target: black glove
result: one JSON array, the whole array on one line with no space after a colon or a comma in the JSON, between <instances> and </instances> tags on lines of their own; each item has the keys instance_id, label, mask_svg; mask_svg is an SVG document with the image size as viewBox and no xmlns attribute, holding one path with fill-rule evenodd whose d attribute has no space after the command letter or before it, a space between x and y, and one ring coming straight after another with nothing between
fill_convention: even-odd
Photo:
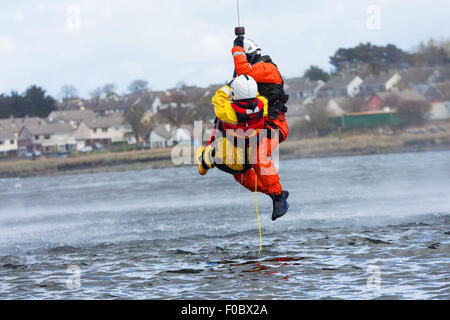
<instances>
[{"instance_id":1,"label":"black glove","mask_svg":"<svg viewBox=\"0 0 450 320\"><path fill-rule=\"evenodd\" d=\"M238 36L234 41L234 46L238 46L243 48L244 46L244 36Z\"/></svg>"}]
</instances>

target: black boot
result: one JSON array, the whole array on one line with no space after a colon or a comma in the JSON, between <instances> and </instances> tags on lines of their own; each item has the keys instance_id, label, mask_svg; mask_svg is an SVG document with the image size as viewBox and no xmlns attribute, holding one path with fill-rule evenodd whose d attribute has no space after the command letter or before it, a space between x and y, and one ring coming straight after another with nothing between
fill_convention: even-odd
<instances>
[{"instance_id":1,"label":"black boot","mask_svg":"<svg viewBox=\"0 0 450 320\"><path fill-rule=\"evenodd\" d=\"M270 195L273 201L273 207L272 220L274 221L278 218L282 217L288 211L289 205L287 201L288 195L289 197L289 192L287 191L281 191L283 192L279 195Z\"/></svg>"}]
</instances>

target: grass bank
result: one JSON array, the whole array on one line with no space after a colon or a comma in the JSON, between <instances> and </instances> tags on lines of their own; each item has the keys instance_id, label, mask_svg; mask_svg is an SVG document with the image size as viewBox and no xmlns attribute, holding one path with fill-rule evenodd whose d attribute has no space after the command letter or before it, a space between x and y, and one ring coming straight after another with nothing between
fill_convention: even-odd
<instances>
[{"instance_id":1,"label":"grass bank","mask_svg":"<svg viewBox=\"0 0 450 320\"><path fill-rule=\"evenodd\" d=\"M280 146L280 158L298 158L327 157L338 156L361 155L389 153L415 152L439 150L450 150L450 130L445 132L420 134L407 134L387 135L365 134L360 135L348 134L344 134L340 136L335 135L321 138L315 138L293 141L287 141Z\"/></svg>"},{"instance_id":2,"label":"grass bank","mask_svg":"<svg viewBox=\"0 0 450 320\"><path fill-rule=\"evenodd\" d=\"M41 158L34 160L13 160L0 162L0 178L13 177L22 177L52 175L58 174L73 173L99 172L125 170L134 170L167 167L172 165L171 158L171 148L163 149L139 151L118 152L116 153L112 152L64 158Z\"/></svg>"}]
</instances>

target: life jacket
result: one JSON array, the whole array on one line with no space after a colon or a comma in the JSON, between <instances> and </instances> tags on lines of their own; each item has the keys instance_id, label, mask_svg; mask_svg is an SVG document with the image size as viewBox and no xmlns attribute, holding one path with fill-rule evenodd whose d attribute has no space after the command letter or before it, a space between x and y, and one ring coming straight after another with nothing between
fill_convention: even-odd
<instances>
[{"instance_id":1,"label":"life jacket","mask_svg":"<svg viewBox=\"0 0 450 320\"><path fill-rule=\"evenodd\" d=\"M237 124L233 124L221 121L221 131L226 135L226 131L230 129L235 131L239 129L243 130L245 134L246 131L252 129L256 132L260 129L264 129L264 103L259 99L256 98L248 101L239 100L241 101L233 101L231 105L236 114L237 120Z\"/></svg>"},{"instance_id":2,"label":"life jacket","mask_svg":"<svg viewBox=\"0 0 450 320\"><path fill-rule=\"evenodd\" d=\"M269 102L269 107L276 103L280 103L285 104L289 99L289 95L286 94L284 90L284 81L282 77L276 64L272 61L271 57L266 55L267 56L262 56L254 63L266 63L274 65L276 70L278 73L282 83L270 83L261 81L257 81L258 87L258 92L263 96L267 98Z\"/></svg>"}]
</instances>

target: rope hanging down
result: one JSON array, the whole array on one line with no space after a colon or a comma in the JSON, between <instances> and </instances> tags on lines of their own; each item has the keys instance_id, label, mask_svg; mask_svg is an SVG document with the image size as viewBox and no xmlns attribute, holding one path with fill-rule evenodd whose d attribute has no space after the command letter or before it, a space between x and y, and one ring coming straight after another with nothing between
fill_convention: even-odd
<instances>
[{"instance_id":1,"label":"rope hanging down","mask_svg":"<svg viewBox=\"0 0 450 320\"><path fill-rule=\"evenodd\" d=\"M259 230L260 245L259 250L259 256L261 256L262 244L261 228L259 216L257 202L257 177L255 173L255 205L258 222Z\"/></svg>"}]
</instances>

